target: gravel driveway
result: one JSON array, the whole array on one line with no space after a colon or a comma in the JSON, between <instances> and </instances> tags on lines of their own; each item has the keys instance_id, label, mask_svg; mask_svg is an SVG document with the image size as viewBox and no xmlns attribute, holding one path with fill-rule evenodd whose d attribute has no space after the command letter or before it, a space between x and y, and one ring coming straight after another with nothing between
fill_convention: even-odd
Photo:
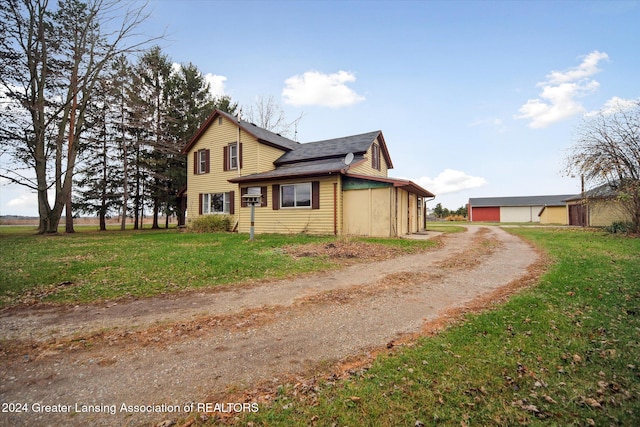
<instances>
[{"instance_id":1,"label":"gravel driveway","mask_svg":"<svg viewBox=\"0 0 640 427\"><path fill-rule=\"evenodd\" d=\"M437 249L384 261L356 265L299 279L259 284L238 289L141 300L131 302L63 308L10 309L0 313L0 339L11 339L14 346L2 356L0 402L7 411L0 412L0 425L140 425L181 418L192 404L216 404L208 399L229 387L249 387L259 382L289 374L303 374L319 364L361 355L384 346L404 335L420 332L426 322L437 318L450 308L462 306L523 276L538 259L536 251L523 241L497 227L469 226L467 232L441 236L443 245Z\"/></svg>"}]
</instances>

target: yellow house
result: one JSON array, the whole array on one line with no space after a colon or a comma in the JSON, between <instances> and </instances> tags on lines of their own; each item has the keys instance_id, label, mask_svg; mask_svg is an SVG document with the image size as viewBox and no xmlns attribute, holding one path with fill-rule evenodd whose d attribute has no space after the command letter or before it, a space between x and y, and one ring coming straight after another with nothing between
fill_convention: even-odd
<instances>
[{"instance_id":1,"label":"yellow house","mask_svg":"<svg viewBox=\"0 0 640 427\"><path fill-rule=\"evenodd\" d=\"M216 109L209 117L183 150L188 159L186 200L187 222L202 215L228 214L232 217L233 229L242 232L248 232L250 227L250 207L243 202L243 196L252 195L260 197L260 204L255 207L255 232L260 233L297 233L376 236L387 237L418 232L424 224L426 199L436 196L411 181L387 177L393 165L381 131L301 144Z\"/></svg>"}]
</instances>

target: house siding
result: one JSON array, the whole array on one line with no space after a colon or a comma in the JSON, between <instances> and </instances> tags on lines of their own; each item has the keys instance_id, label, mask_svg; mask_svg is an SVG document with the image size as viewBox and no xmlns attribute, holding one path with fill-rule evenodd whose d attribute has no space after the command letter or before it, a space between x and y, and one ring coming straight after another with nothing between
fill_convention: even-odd
<instances>
[{"instance_id":1,"label":"house siding","mask_svg":"<svg viewBox=\"0 0 640 427\"><path fill-rule=\"evenodd\" d=\"M336 196L340 195L339 176L325 178L316 178L262 182L258 185L267 187L267 202L265 207L256 207L254 213L254 232L259 233L298 233L321 234L334 234L335 230L339 235L342 230L340 216L336 217L336 213L341 212L341 197L336 197L335 201L338 205L334 207L334 183L337 191ZM319 209L305 208L289 208L273 209L273 185L283 185L319 181ZM250 229L250 207L242 207L236 210L239 214L238 231L248 233Z\"/></svg>"},{"instance_id":2,"label":"house siding","mask_svg":"<svg viewBox=\"0 0 640 427\"><path fill-rule=\"evenodd\" d=\"M380 177L388 177L388 166L385 158L382 153L382 149L380 149L380 170L372 168L372 157L373 143L367 151L365 157L365 161L355 166L349 170L352 173L356 174L373 176ZM375 142L380 148L381 146L380 142L378 137Z\"/></svg>"},{"instance_id":3,"label":"house siding","mask_svg":"<svg viewBox=\"0 0 640 427\"><path fill-rule=\"evenodd\" d=\"M221 116L221 122L216 119L191 149L187 159L187 181L188 185L187 204L187 222L199 216L199 194L206 193L214 193L235 191L234 203L236 214L233 219L234 225L238 219L237 214L241 202L238 184L229 183L228 180L236 177L274 169L273 162L284 153L284 151L259 143L255 137L242 130L238 133L239 128L236 123ZM238 136L242 147L242 158L240 171L236 169L225 171L223 151L229 144L238 143ZM209 173L201 174L194 174L194 157L191 153L203 149L210 149L210 156Z\"/></svg>"}]
</instances>

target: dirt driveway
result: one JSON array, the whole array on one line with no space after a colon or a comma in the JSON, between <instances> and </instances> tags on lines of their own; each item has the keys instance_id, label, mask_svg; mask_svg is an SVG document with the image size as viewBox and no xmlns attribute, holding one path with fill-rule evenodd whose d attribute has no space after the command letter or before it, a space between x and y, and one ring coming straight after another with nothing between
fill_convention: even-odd
<instances>
[{"instance_id":1,"label":"dirt driveway","mask_svg":"<svg viewBox=\"0 0 640 427\"><path fill-rule=\"evenodd\" d=\"M539 258L535 250L523 241L497 227L469 226L467 232L440 236L442 244L438 249L379 262L353 265L339 270L301 278L201 293L126 302L64 308L45 308L9 309L0 313L0 337L3 341L0 374L0 402L7 411L0 412L0 425L142 425L184 417L191 404L237 403L211 400L230 387L250 387L258 383L291 375L302 375L321 364L325 365L352 357L363 357L409 334L420 333L427 323L438 319L449 310L491 295L527 276Z\"/></svg>"}]
</instances>

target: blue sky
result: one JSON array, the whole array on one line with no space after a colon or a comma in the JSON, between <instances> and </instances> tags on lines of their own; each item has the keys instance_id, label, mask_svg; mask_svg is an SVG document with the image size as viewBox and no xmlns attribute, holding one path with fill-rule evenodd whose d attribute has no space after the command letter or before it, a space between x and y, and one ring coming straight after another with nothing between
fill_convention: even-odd
<instances>
[{"instance_id":1,"label":"blue sky","mask_svg":"<svg viewBox=\"0 0 640 427\"><path fill-rule=\"evenodd\" d=\"M273 96L291 120L304 113L296 134L300 143L379 130L383 132L395 167L389 175L413 180L437 195L435 202L456 210L471 197L513 196L576 193L580 191L579 179L562 176L564 159L584 115L617 102L640 99L640 25L640 2L606 1L496 1L187 1L150 0L151 17L144 27L148 34L168 33L161 46L175 63L194 63L209 77L217 94L229 95L247 111L259 97ZM20 194L11 187L2 187L0 214L37 214L34 195Z\"/></svg>"}]
</instances>

